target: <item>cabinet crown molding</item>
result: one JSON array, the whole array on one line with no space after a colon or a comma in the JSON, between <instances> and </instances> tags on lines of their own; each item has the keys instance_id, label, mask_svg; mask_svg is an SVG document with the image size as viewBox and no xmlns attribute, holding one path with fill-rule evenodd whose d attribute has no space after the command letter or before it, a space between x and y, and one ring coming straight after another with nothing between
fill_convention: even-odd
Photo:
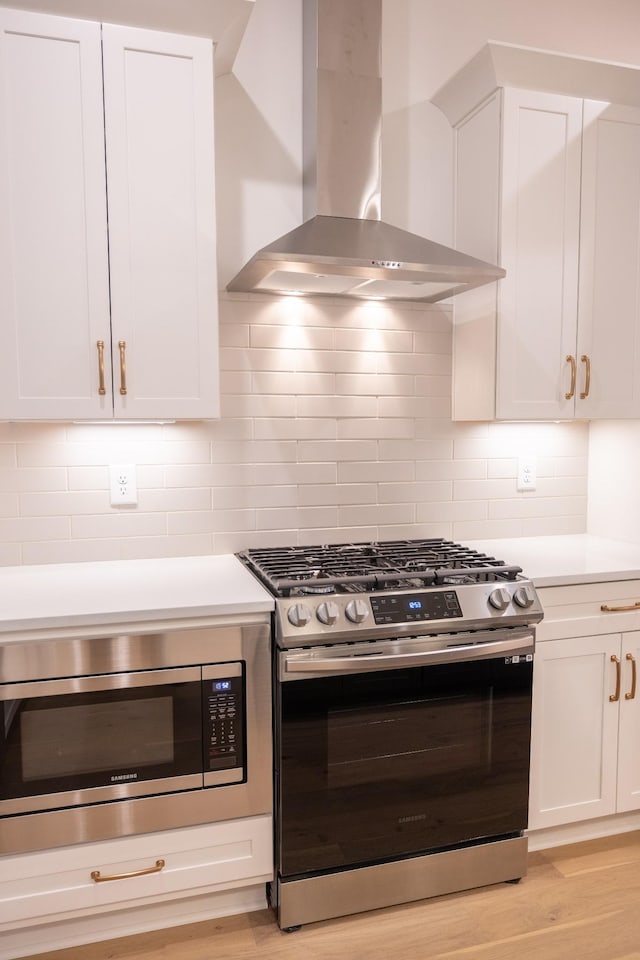
<instances>
[{"instance_id":1,"label":"cabinet crown molding","mask_svg":"<svg viewBox=\"0 0 640 960\"><path fill-rule=\"evenodd\" d=\"M434 94L432 101L445 115L452 125L459 123L466 115L498 88L509 87L561 94L640 107L640 67L608 62L551 51L493 41L489 41Z\"/></svg>"}]
</instances>

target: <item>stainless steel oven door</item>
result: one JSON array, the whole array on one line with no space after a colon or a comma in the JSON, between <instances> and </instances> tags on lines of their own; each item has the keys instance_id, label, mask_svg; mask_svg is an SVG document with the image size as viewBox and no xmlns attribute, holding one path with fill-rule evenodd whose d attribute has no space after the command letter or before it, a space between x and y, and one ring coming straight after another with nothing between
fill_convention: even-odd
<instances>
[{"instance_id":1,"label":"stainless steel oven door","mask_svg":"<svg viewBox=\"0 0 640 960\"><path fill-rule=\"evenodd\" d=\"M357 643L282 652L279 656L278 712L276 761L278 870L283 880L363 865L520 835L527 825L531 700L534 636L532 630L498 630L479 633Z\"/></svg>"},{"instance_id":2,"label":"stainless steel oven door","mask_svg":"<svg viewBox=\"0 0 640 960\"><path fill-rule=\"evenodd\" d=\"M0 816L197 788L203 786L202 672L199 666L106 675L35 681L0 685L0 709L3 720L2 749L0 753Z\"/></svg>"}]
</instances>

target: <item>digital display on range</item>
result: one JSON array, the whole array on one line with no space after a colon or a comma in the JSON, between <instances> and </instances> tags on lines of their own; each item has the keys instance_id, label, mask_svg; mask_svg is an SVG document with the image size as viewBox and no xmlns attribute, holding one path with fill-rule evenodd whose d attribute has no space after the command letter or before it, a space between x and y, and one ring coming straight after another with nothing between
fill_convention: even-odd
<instances>
[{"instance_id":1,"label":"digital display on range","mask_svg":"<svg viewBox=\"0 0 640 960\"><path fill-rule=\"evenodd\" d=\"M448 590L421 594L387 594L370 597L372 610L376 624L404 623L419 622L452 618L458 618L463 616L456 592Z\"/></svg>"}]
</instances>

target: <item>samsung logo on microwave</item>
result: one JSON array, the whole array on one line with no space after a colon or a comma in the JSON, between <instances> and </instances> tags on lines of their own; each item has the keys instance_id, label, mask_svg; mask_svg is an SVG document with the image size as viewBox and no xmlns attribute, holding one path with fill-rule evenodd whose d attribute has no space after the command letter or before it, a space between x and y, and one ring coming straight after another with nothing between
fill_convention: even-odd
<instances>
[{"instance_id":1,"label":"samsung logo on microwave","mask_svg":"<svg viewBox=\"0 0 640 960\"><path fill-rule=\"evenodd\" d=\"M110 777L110 782L115 783L115 782L128 781L137 779L138 775L137 773L127 773L129 774L118 775L114 775Z\"/></svg>"},{"instance_id":2,"label":"samsung logo on microwave","mask_svg":"<svg viewBox=\"0 0 640 960\"><path fill-rule=\"evenodd\" d=\"M426 819L426 814L421 814L417 815L413 815L409 816L399 817L397 822L400 824L407 823L422 821Z\"/></svg>"}]
</instances>

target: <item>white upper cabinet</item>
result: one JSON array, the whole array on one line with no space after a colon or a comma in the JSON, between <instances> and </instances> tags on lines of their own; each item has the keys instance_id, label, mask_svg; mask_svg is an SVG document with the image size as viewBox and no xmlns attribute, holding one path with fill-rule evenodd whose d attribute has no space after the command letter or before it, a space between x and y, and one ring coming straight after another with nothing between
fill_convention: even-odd
<instances>
[{"instance_id":1,"label":"white upper cabinet","mask_svg":"<svg viewBox=\"0 0 640 960\"><path fill-rule=\"evenodd\" d=\"M455 243L464 252L501 263L508 273L502 282L460 295L455 302L453 417L458 420L605 418L638 418L640 410L640 71L497 44L490 44L437 94L433 101L444 110L455 129ZM584 99L575 92L602 92L603 100ZM603 98L618 95L626 105L612 105ZM544 90L530 88L536 80Z\"/></svg>"},{"instance_id":2,"label":"white upper cabinet","mask_svg":"<svg viewBox=\"0 0 640 960\"><path fill-rule=\"evenodd\" d=\"M0 9L0 323L4 348L0 353L0 419L206 418L218 415L217 317L213 141L213 70L211 41Z\"/></svg>"},{"instance_id":3,"label":"white upper cabinet","mask_svg":"<svg viewBox=\"0 0 640 960\"><path fill-rule=\"evenodd\" d=\"M581 416L612 419L640 416L640 107L615 105L585 100L582 148L582 187L578 332L576 354L578 363L586 364L585 356L591 363L591 381L588 396L582 398L580 391L575 402Z\"/></svg>"}]
</instances>

